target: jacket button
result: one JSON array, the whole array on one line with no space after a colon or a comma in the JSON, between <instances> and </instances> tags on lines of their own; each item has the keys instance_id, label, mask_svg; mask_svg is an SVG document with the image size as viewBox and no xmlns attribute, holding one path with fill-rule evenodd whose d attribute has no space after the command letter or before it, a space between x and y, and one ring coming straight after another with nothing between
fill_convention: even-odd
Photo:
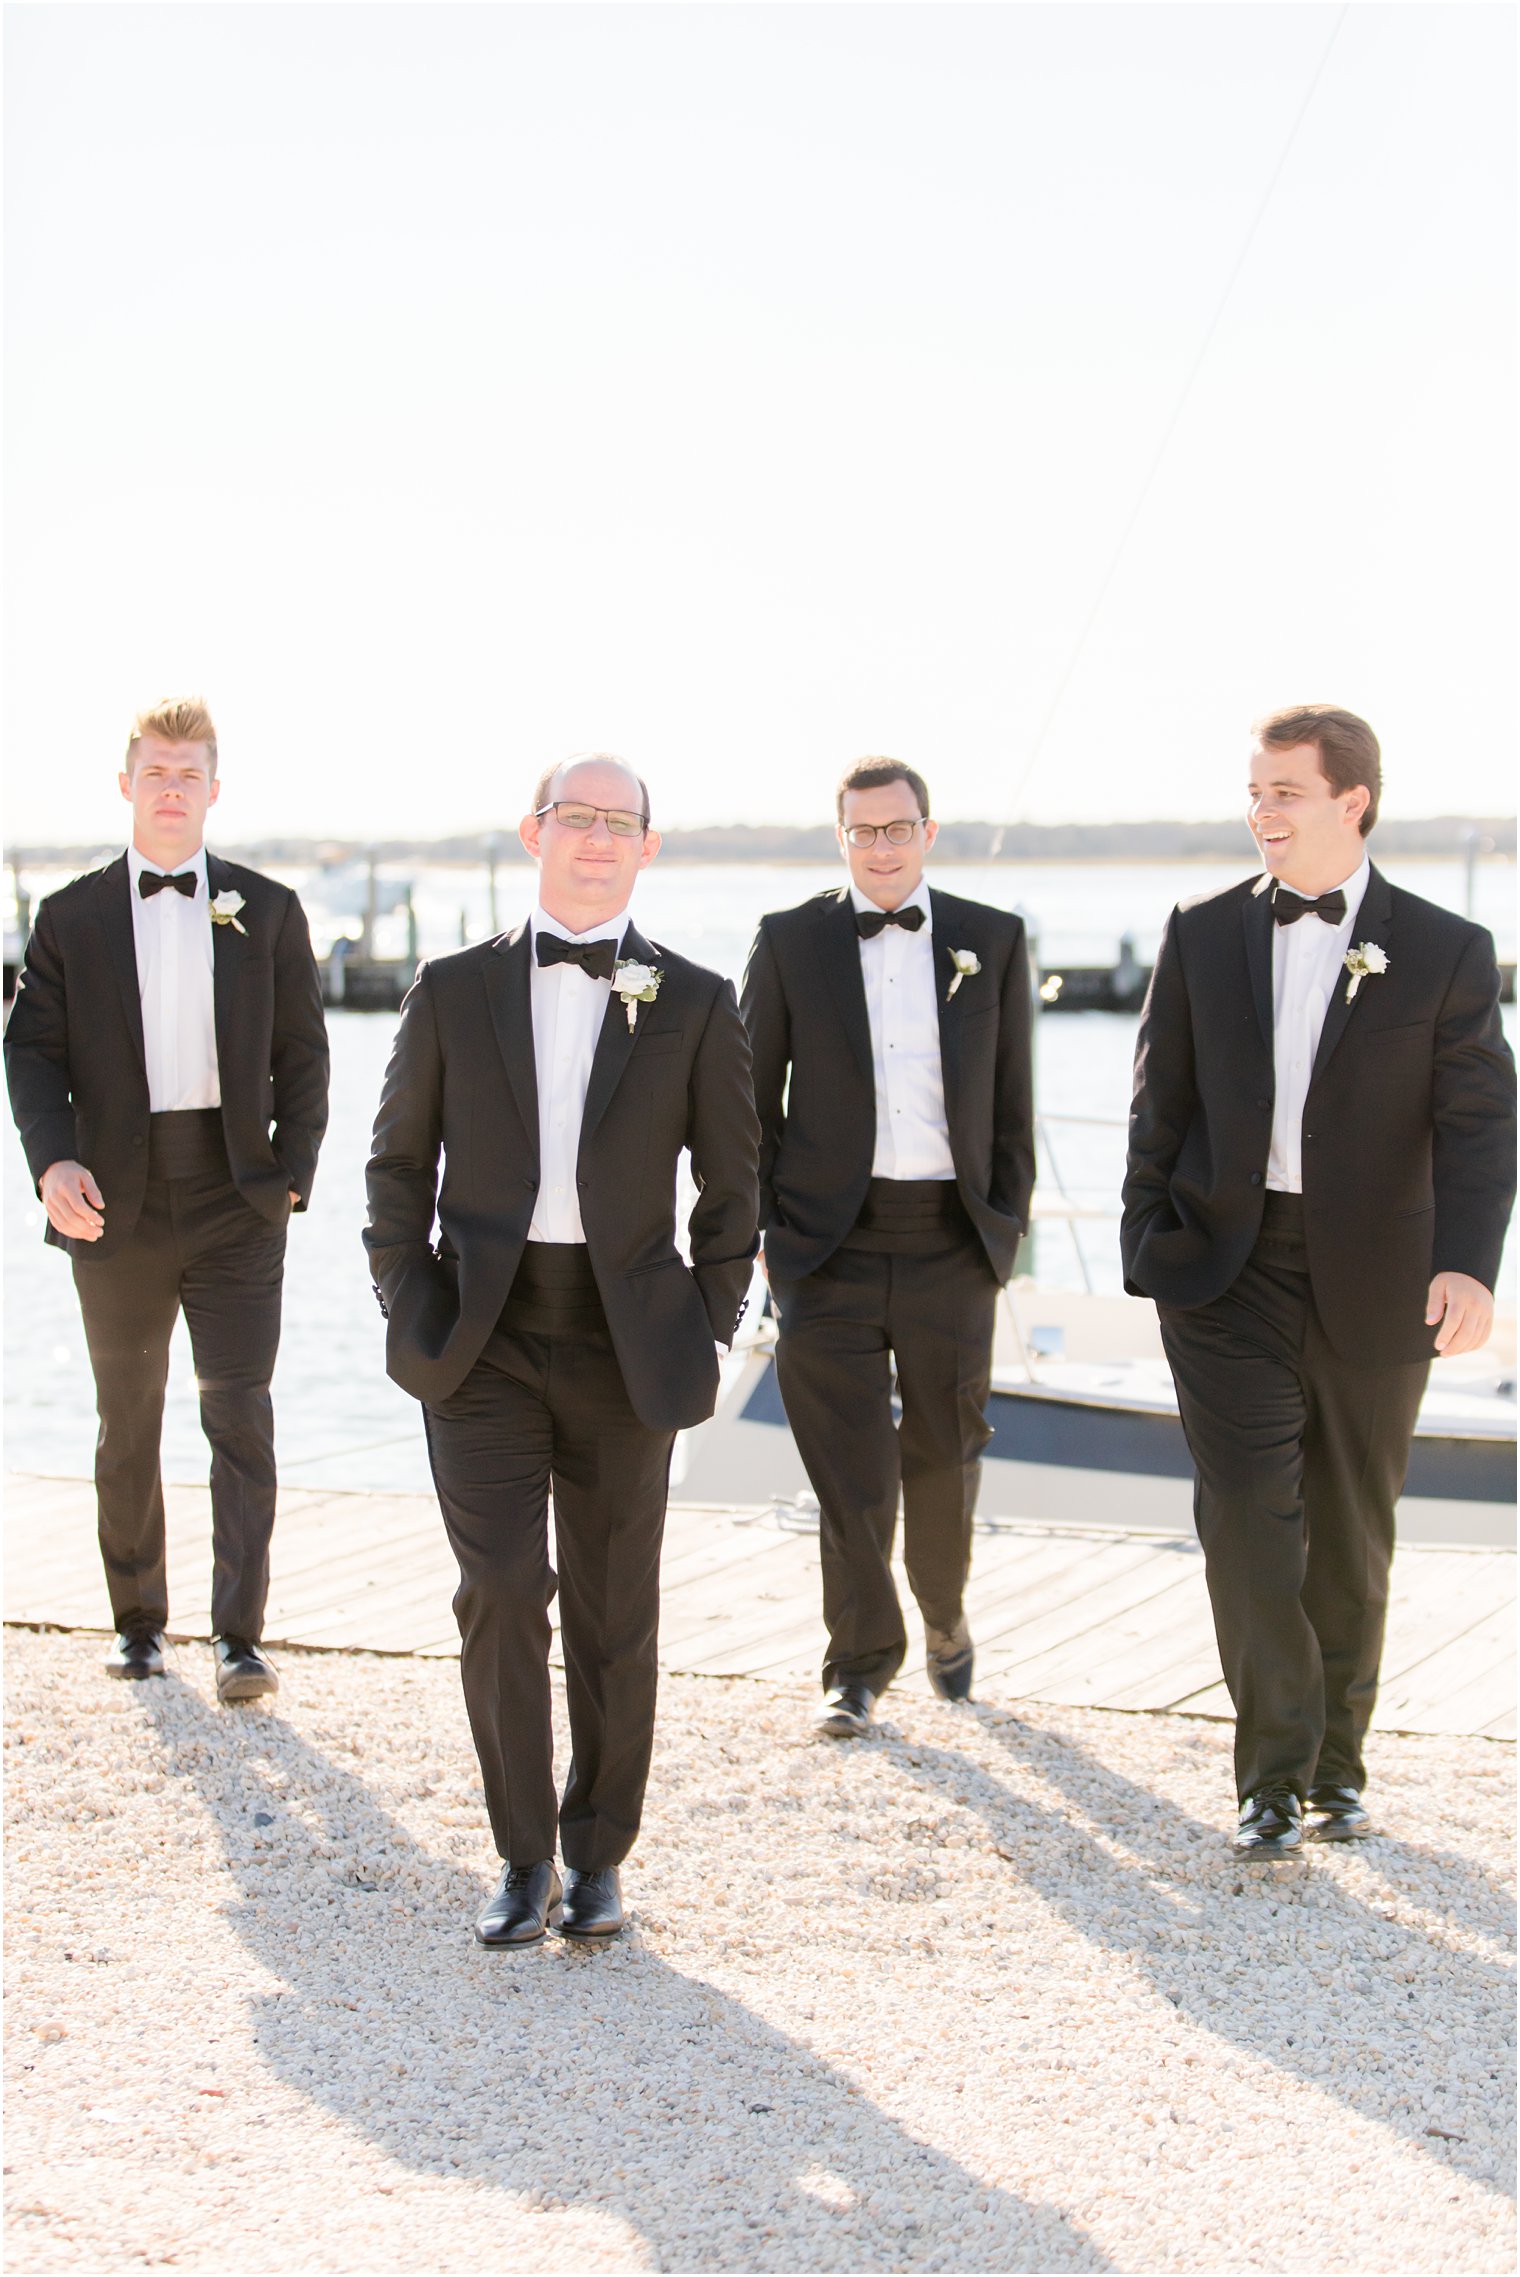
<instances>
[{"instance_id":1,"label":"jacket button","mask_svg":"<svg viewBox=\"0 0 1520 2277\"><path fill-rule=\"evenodd\" d=\"M1258 1099L1257 1104L1259 1110L1266 1111L1271 1109L1272 1102L1269 1098L1263 1097Z\"/></svg>"},{"instance_id":2,"label":"jacket button","mask_svg":"<svg viewBox=\"0 0 1520 2277\"><path fill-rule=\"evenodd\" d=\"M1253 1187L1260 1186L1263 1181L1261 1172L1253 1172L1250 1176L1250 1182Z\"/></svg>"},{"instance_id":3,"label":"jacket button","mask_svg":"<svg viewBox=\"0 0 1520 2277\"><path fill-rule=\"evenodd\" d=\"M145 1143L144 1137L140 1136L134 1136L132 1143L134 1148L141 1149Z\"/></svg>"},{"instance_id":4,"label":"jacket button","mask_svg":"<svg viewBox=\"0 0 1520 2277\"><path fill-rule=\"evenodd\" d=\"M525 1177L523 1183L530 1190L536 1190L537 1184L537 1180L531 1177Z\"/></svg>"}]
</instances>

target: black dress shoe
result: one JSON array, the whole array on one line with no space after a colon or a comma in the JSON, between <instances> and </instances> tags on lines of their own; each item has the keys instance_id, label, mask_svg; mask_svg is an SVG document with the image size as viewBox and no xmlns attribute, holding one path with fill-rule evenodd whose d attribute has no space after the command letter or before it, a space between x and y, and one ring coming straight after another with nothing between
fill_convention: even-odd
<instances>
[{"instance_id":1,"label":"black dress shoe","mask_svg":"<svg viewBox=\"0 0 1520 2277\"><path fill-rule=\"evenodd\" d=\"M1306 1836L1308 1840L1318 1842L1355 1840L1372 1832L1371 1816L1364 1805L1360 1791L1350 1786L1318 1784L1310 1789L1307 1804Z\"/></svg>"},{"instance_id":2,"label":"black dress shoe","mask_svg":"<svg viewBox=\"0 0 1520 2277\"><path fill-rule=\"evenodd\" d=\"M1303 1804L1295 1791L1287 1787L1277 1786L1262 1789L1242 1802L1238 1827L1233 1846L1236 1854L1249 1860L1266 1862L1300 1854L1303 1841Z\"/></svg>"},{"instance_id":3,"label":"black dress shoe","mask_svg":"<svg viewBox=\"0 0 1520 2277\"><path fill-rule=\"evenodd\" d=\"M165 1675L164 1640L162 1632L149 1629L135 1629L116 1634L105 1664L106 1671L112 1678L134 1680Z\"/></svg>"},{"instance_id":4,"label":"black dress shoe","mask_svg":"<svg viewBox=\"0 0 1520 2277\"><path fill-rule=\"evenodd\" d=\"M862 1683L851 1681L834 1687L827 1694L814 1719L815 1730L831 1736L844 1737L860 1736L868 1730L872 1722L875 1695Z\"/></svg>"},{"instance_id":5,"label":"black dress shoe","mask_svg":"<svg viewBox=\"0 0 1520 2277\"><path fill-rule=\"evenodd\" d=\"M258 1645L229 1635L214 1640L217 1692L222 1703L236 1703L278 1692L279 1676Z\"/></svg>"},{"instance_id":6,"label":"black dress shoe","mask_svg":"<svg viewBox=\"0 0 1520 2277\"><path fill-rule=\"evenodd\" d=\"M932 1688L941 1699L954 1703L964 1703L970 1701L974 1656L973 1642L966 1619L963 1614L952 1631L945 1632L925 1624L927 1676Z\"/></svg>"},{"instance_id":7,"label":"black dress shoe","mask_svg":"<svg viewBox=\"0 0 1520 2277\"><path fill-rule=\"evenodd\" d=\"M623 1927L625 1918L621 1895L619 1873L615 1866L587 1873L567 1866L562 1911L559 1926L563 1935L570 1938L603 1939L613 1936Z\"/></svg>"},{"instance_id":8,"label":"black dress shoe","mask_svg":"<svg viewBox=\"0 0 1520 2277\"><path fill-rule=\"evenodd\" d=\"M483 1946L525 1946L542 1940L548 1926L558 1926L560 1918L561 1882L551 1859L527 1865L504 1865L496 1890L475 1924L475 1934Z\"/></svg>"}]
</instances>

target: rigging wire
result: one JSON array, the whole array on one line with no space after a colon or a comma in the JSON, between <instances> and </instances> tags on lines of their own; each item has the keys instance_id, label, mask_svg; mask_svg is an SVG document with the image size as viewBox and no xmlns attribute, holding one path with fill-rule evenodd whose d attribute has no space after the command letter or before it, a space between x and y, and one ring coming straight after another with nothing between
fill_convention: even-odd
<instances>
[{"instance_id":1,"label":"rigging wire","mask_svg":"<svg viewBox=\"0 0 1520 2277\"><path fill-rule=\"evenodd\" d=\"M1224 313L1278 185L1352 2L1343 0L1334 23L1188 373L1065 668L1008 803L1009 810L1016 813L1074 675L1183 414Z\"/></svg>"}]
</instances>

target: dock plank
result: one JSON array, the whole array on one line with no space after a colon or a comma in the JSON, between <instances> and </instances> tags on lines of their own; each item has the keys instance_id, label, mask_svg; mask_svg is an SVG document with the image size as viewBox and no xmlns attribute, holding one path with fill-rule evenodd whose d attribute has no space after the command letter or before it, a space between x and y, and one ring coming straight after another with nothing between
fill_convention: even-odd
<instances>
[{"instance_id":1,"label":"dock plank","mask_svg":"<svg viewBox=\"0 0 1520 2277\"><path fill-rule=\"evenodd\" d=\"M1030 1520L978 1529L967 1609L978 1647L978 1696L1229 1718L1231 1707L1218 1670L1201 1555L1187 1538ZM269 1642L455 1658L460 1645L450 1609L458 1573L431 1495L295 1487L282 1490L274 1543ZM669 1509L662 1585L661 1666L693 1674L754 1676L813 1690L824 1648L817 1534L785 1529L769 1514L676 1503ZM1394 1565L1380 1725L1390 1729L1465 1732L1514 1741L1514 1552L1403 1546ZM5 1616L8 1622L105 1630L107 1616L89 1481L13 1475L7 1482ZM176 1638L207 1636L211 1555L208 1489L176 1483L165 1491ZM909 1618L911 1651L896 1688L920 1697L927 1691L920 1630L899 1560L894 1568Z\"/></svg>"}]
</instances>

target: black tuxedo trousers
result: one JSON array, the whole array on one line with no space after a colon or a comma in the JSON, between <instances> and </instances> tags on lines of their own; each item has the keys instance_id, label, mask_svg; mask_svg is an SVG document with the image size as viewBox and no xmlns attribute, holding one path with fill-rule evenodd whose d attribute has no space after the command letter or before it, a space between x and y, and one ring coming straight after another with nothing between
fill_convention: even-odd
<instances>
[{"instance_id":1,"label":"black tuxedo trousers","mask_svg":"<svg viewBox=\"0 0 1520 2277\"><path fill-rule=\"evenodd\" d=\"M462 1577L453 1603L461 1634L463 1688L497 1851L512 1863L531 1864L556 1854L577 1870L593 1871L621 1863L637 1836L650 1760L656 1697L660 1557L673 1433L646 1427L631 1404L583 1245L529 1244L500 1322L456 1392L424 1407L428 1449L442 1514ZM572 1753L562 1799L556 1802L548 1653L557 1587ZM557 1573L549 1552L548 1511L552 1493Z\"/></svg>"},{"instance_id":2,"label":"black tuxedo trousers","mask_svg":"<svg viewBox=\"0 0 1520 2277\"><path fill-rule=\"evenodd\" d=\"M904 1619L890 1565L900 1499L908 1580L927 1626L949 1633L960 1618L969 1568L989 1391L997 1280L974 1229L962 1219L962 1230L943 1223L935 1235L863 1235L861 1247L848 1240L824 1264L796 1281L771 1279L780 1324L776 1375L789 1423L820 1506L820 1552L827 1645L822 1674L824 1687L857 1680L879 1694L899 1671L908 1649ZM902 1420L891 1412L894 1360Z\"/></svg>"},{"instance_id":3,"label":"black tuxedo trousers","mask_svg":"<svg viewBox=\"0 0 1520 2277\"><path fill-rule=\"evenodd\" d=\"M169 1617L160 1439L171 1335L182 1310L190 1334L202 1424L212 1452L210 1479L213 1538L212 1624L217 1634L257 1641L262 1635L276 1499L276 1475L270 1383L278 1350L286 1233L246 1199L232 1179L217 1110L152 1116L142 1204L130 1233L106 1256L93 1256L87 1243L73 1243L73 1270L95 1382L99 1426L95 1461L99 1538L115 1627L164 1629Z\"/></svg>"},{"instance_id":4,"label":"black tuxedo trousers","mask_svg":"<svg viewBox=\"0 0 1520 2277\"><path fill-rule=\"evenodd\" d=\"M1325 1335L1311 1285L1301 1197L1268 1195L1261 1232L1243 1269L1225 1294L1198 1308L1158 1307L1162 1335L1196 1472L1195 1509L1224 1674L1237 1715L1235 1762L1240 1797L1278 1783L1306 1793L1317 1783L1364 1787L1363 1742L1375 1704L1395 1535L1395 1511L1430 1362L1359 1368L1339 1356Z\"/></svg>"}]
</instances>

